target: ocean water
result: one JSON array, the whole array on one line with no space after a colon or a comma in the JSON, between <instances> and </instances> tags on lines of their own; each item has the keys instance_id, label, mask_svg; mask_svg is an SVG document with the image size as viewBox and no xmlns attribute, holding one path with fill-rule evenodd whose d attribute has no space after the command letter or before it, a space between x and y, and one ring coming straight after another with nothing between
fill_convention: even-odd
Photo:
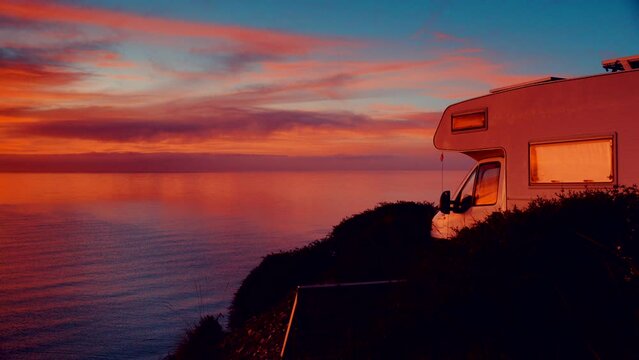
<instances>
[{"instance_id":1,"label":"ocean water","mask_svg":"<svg viewBox=\"0 0 639 360\"><path fill-rule=\"evenodd\" d=\"M244 277L267 253L299 247L324 236L343 218L385 202L401 200L437 201L442 188L440 171L364 172L301 172L134 174L0 174L0 359L159 359L172 350L185 329L196 323L202 314L225 314L233 294ZM444 174L444 188L455 188L465 171L449 171Z\"/></svg>"}]
</instances>

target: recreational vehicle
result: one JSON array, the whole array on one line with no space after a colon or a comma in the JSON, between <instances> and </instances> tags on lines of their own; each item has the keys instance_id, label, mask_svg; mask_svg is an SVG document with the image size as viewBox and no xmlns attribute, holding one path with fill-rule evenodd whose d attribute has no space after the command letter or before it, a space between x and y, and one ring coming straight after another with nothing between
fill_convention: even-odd
<instances>
[{"instance_id":1,"label":"recreational vehicle","mask_svg":"<svg viewBox=\"0 0 639 360\"><path fill-rule=\"evenodd\" d=\"M440 210L432 220L431 235L437 238L450 238L461 228L470 226L496 211L524 207L536 197L550 197L564 190L577 190L618 185L631 185L639 183L639 56L608 60L601 62L607 73L568 79L552 77L491 90L489 94L450 105L444 112L433 138L434 146L439 150L460 152L473 158L477 163L464 178L456 192L444 191L440 199Z\"/></svg>"}]
</instances>

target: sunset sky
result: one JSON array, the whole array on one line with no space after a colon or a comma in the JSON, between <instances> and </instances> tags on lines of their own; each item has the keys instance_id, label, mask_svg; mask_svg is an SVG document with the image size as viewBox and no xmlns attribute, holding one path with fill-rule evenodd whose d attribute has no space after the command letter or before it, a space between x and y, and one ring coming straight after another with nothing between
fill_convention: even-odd
<instances>
[{"instance_id":1,"label":"sunset sky","mask_svg":"<svg viewBox=\"0 0 639 360\"><path fill-rule=\"evenodd\" d=\"M144 170L144 162L156 164L150 170L184 170L274 168L429 168L440 161L432 145L432 134L444 107L457 101L486 93L493 88L549 75L576 76L603 72L601 59L639 54L639 3L635 1L299 1L25 1L1 0L0 9L0 170L104 170L98 165L109 163L109 170Z\"/></svg>"}]
</instances>

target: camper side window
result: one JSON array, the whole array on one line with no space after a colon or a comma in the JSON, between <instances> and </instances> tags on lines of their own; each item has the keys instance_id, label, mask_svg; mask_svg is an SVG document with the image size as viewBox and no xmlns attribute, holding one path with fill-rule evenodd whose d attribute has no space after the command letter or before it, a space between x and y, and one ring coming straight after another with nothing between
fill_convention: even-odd
<instances>
[{"instance_id":1,"label":"camper side window","mask_svg":"<svg viewBox=\"0 0 639 360\"><path fill-rule=\"evenodd\" d=\"M611 183L614 179L614 155L613 137L605 138L545 143L530 144L529 148L530 184L575 183Z\"/></svg>"},{"instance_id":2,"label":"camper side window","mask_svg":"<svg viewBox=\"0 0 639 360\"><path fill-rule=\"evenodd\" d=\"M452 133L473 130L477 130L486 129L487 127L486 110L481 110L479 111L469 112L458 114L453 114L451 118Z\"/></svg>"}]
</instances>

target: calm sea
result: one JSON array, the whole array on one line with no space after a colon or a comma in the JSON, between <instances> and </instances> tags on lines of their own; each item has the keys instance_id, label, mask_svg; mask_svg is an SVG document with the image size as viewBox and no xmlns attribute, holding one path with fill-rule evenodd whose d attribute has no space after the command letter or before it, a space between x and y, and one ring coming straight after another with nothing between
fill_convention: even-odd
<instances>
[{"instance_id":1,"label":"calm sea","mask_svg":"<svg viewBox=\"0 0 639 360\"><path fill-rule=\"evenodd\" d=\"M401 200L436 201L441 191L441 173L437 171L394 172L282 172L258 173L106 174L0 174L0 358L65 359L161 358L173 349L185 329L196 323L201 315L225 313L235 291L244 277L268 253L302 246L325 235L343 218L384 202ZM445 188L454 188L465 172L451 171L444 176Z\"/></svg>"}]
</instances>

